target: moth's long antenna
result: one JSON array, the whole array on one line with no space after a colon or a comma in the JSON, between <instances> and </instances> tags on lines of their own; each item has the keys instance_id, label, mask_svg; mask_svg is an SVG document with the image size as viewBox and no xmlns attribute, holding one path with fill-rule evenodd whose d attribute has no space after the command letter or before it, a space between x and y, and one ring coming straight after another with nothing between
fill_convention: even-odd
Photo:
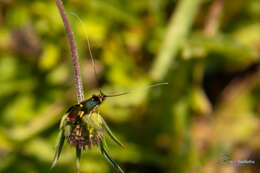
<instances>
[{"instance_id":1,"label":"moth's long antenna","mask_svg":"<svg viewBox=\"0 0 260 173\"><path fill-rule=\"evenodd\" d=\"M97 74L95 66L95 61L93 57L90 44L90 40L89 40L86 28L83 22L79 16L74 12L71 11L70 13L76 17L80 22L84 29L84 34L85 34L88 46L88 48L92 64L94 72L96 82L98 85ZM100 88L99 90L101 90Z\"/></svg>"},{"instance_id":2,"label":"moth's long antenna","mask_svg":"<svg viewBox=\"0 0 260 173\"><path fill-rule=\"evenodd\" d=\"M162 85L168 85L168 82L158 82L160 83L155 83L143 88L136 89L131 91L128 91L117 94L107 95L103 95L106 97L113 97L120 96L136 92L148 89L154 87Z\"/></svg>"},{"instance_id":3,"label":"moth's long antenna","mask_svg":"<svg viewBox=\"0 0 260 173\"><path fill-rule=\"evenodd\" d=\"M93 57L91 49L90 43L87 32L86 28L83 22L79 16L74 12L71 11L70 13L76 17L80 22L84 29L84 31L86 38L88 46L88 48L90 55L91 60L94 72L95 78L95 79L97 83L98 84L96 68L95 67L95 59ZM158 82L160 83L155 83L144 88L140 88L135 90L123 92L118 94L107 95L103 93L100 87L99 88L100 94L101 94L105 97L113 97L125 95L131 93L136 92L140 90L145 90L149 88L154 87L161 85L166 85L169 83L165 82Z\"/></svg>"}]
</instances>

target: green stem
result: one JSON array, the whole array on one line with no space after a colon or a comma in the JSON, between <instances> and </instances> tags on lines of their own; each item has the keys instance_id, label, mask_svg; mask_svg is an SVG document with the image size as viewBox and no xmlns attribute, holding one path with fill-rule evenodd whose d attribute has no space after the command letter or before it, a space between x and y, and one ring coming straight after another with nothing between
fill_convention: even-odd
<instances>
[{"instance_id":1,"label":"green stem","mask_svg":"<svg viewBox=\"0 0 260 173\"><path fill-rule=\"evenodd\" d=\"M77 148L76 148L76 167L77 173L80 173L80 161L81 153L81 149Z\"/></svg>"}]
</instances>

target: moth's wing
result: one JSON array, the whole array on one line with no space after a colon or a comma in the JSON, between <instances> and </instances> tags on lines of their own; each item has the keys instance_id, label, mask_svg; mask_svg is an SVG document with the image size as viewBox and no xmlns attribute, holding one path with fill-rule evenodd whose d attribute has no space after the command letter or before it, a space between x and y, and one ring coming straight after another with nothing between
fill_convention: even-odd
<instances>
[{"instance_id":1,"label":"moth's wing","mask_svg":"<svg viewBox=\"0 0 260 173\"><path fill-rule=\"evenodd\" d=\"M100 149L101 153L109 162L115 169L118 169L121 173L125 173L124 172L115 160L113 159L112 158L107 151L104 146L103 142L102 140L99 144Z\"/></svg>"},{"instance_id":2,"label":"moth's wing","mask_svg":"<svg viewBox=\"0 0 260 173\"><path fill-rule=\"evenodd\" d=\"M60 156L62 149L65 139L65 137L64 130L62 129L59 135L59 140L57 145L55 154L54 159L51 166L51 170L56 164L56 163Z\"/></svg>"},{"instance_id":3,"label":"moth's wing","mask_svg":"<svg viewBox=\"0 0 260 173\"><path fill-rule=\"evenodd\" d=\"M105 121L102 117L102 116L99 115L99 118L101 122L102 127L106 132L111 139L117 144L123 148L124 148L124 146L119 140L112 132L108 126Z\"/></svg>"},{"instance_id":4,"label":"moth's wing","mask_svg":"<svg viewBox=\"0 0 260 173\"><path fill-rule=\"evenodd\" d=\"M53 162L52 161L51 170L56 164L56 163L60 156L64 143L66 137L65 136L65 128L67 123L66 118L67 120L68 113L66 113L62 118L60 122L60 132L58 137L58 141L56 146L56 150Z\"/></svg>"}]
</instances>

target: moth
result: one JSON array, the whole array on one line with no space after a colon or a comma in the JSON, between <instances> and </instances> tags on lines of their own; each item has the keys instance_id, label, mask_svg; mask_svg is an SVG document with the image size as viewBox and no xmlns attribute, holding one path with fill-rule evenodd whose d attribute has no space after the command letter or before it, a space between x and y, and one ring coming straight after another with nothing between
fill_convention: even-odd
<instances>
[{"instance_id":1,"label":"moth","mask_svg":"<svg viewBox=\"0 0 260 173\"><path fill-rule=\"evenodd\" d=\"M65 140L67 140L69 144L75 147L76 151L77 163L77 167L79 167L79 162L81 154L81 151L86 149L86 146L89 150L94 146L98 146L103 156L112 164L114 168L118 169L122 173L124 172L120 167L114 160L107 151L104 140L104 135L108 136L117 144L122 147L124 147L122 143L117 139L108 126L102 117L99 113L98 108L103 102L106 99L104 98L118 96L120 95L105 95L100 89L100 95L94 95L88 99L78 104L72 106L67 110L65 114L62 118L60 124L60 135L58 144L54 159L51 168L53 168L60 156Z\"/></svg>"}]
</instances>

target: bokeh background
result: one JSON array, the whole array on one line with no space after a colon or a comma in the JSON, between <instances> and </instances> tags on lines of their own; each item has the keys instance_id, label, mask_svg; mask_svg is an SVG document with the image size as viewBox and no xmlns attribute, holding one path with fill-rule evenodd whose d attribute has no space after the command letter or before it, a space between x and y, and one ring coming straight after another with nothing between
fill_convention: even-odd
<instances>
[{"instance_id":1,"label":"bokeh background","mask_svg":"<svg viewBox=\"0 0 260 173\"><path fill-rule=\"evenodd\" d=\"M167 81L169 85L140 91L124 96L107 99L100 108L101 113L113 131L125 145L126 149L121 149L111 142L109 151L127 173L180 173L184 172L195 173L203 172L208 173L239 173L260 172L260 62L260 0L254 0L119 0L63 0L68 14L73 11L81 17L87 30L96 64L97 74L97 82L94 76L89 55L84 27L74 16L68 15L76 38L80 59L80 63L86 98L98 92L97 88L101 87L105 93L118 93L122 91L138 89L159 81ZM70 52L63 24L54 0L0 0L0 173L48 173L54 154L59 121L64 112L72 105L77 103ZM90 151L85 151L81 161L81 173L102 173L115 172L98 151L95 147ZM66 144L58 164L51 172L75 173L75 156L73 148ZM233 163L239 160L250 160L256 163L238 165Z\"/></svg>"}]
</instances>

